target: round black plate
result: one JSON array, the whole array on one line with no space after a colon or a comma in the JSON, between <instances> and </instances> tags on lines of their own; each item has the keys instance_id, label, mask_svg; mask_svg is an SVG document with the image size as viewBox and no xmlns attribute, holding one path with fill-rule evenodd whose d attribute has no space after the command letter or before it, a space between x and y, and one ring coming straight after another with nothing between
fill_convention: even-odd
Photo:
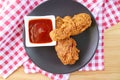
<instances>
[{"instance_id":1,"label":"round black plate","mask_svg":"<svg viewBox=\"0 0 120 80\"><path fill-rule=\"evenodd\" d=\"M52 15L59 16L63 17L67 15L74 16L72 15L77 14L83 12L90 14L92 18L92 23L91 27L87 29L87 30L82 33L78 35L73 37L76 40L78 49L80 50L79 58L81 58L73 65L66 65L68 66L63 65L56 55L56 51L55 51L54 47L27 47L25 46L26 51L28 55L35 64L42 69L49 72L54 73L67 73L75 71L81 68L87 64L90 61L94 54L98 44L99 37L99 33L98 28L96 22L94 18L88 9L81 4L71 0L50 0L40 5L33 10L29 15L30 16L35 16ZM22 37L25 38L25 36Z\"/></svg>"}]
</instances>

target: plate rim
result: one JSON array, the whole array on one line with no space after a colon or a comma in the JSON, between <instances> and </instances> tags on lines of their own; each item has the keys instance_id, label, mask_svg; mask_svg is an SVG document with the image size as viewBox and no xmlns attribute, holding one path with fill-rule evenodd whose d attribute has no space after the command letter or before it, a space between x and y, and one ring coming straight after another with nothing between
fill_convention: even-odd
<instances>
[{"instance_id":1,"label":"plate rim","mask_svg":"<svg viewBox=\"0 0 120 80\"><path fill-rule=\"evenodd\" d=\"M94 52L88 61L86 61L86 63L80 67L78 66L78 67L76 67L77 68L67 71L61 73L58 72L51 72L47 70L42 68L34 60L32 60L32 58L30 57L30 54L27 53L28 51L26 50L25 41L23 43L24 43L24 47L27 54L34 64L35 63L36 66L38 66L39 68L43 69L43 70L51 73L55 73L55 74L66 74L66 73L70 73L78 70L83 68L85 65L87 65L91 60L94 56L99 44L99 28L98 28L98 24L97 24L96 20L92 14L91 11L88 10L88 8L83 5L83 4L79 3L81 5L89 11L92 16L95 22L95 24L97 28L96 28L98 33L97 33L97 43ZM31 12L32 12L41 5L40 3L39 5L28 14L30 16ZM26 36L24 35L24 24L23 24L23 36ZM46 1L42 3L42 6L45 3L50 1ZM74 2L78 3L78 2L75 1ZM51 0L50 0L51 1ZM25 37L24 38L25 38Z\"/></svg>"}]
</instances>

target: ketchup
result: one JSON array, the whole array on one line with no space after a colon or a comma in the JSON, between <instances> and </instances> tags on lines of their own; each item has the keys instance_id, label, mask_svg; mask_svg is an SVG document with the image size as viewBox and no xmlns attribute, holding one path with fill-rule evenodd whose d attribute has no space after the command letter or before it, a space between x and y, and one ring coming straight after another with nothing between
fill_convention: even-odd
<instances>
[{"instance_id":1,"label":"ketchup","mask_svg":"<svg viewBox=\"0 0 120 80\"><path fill-rule=\"evenodd\" d=\"M30 37L30 42L35 43L47 43L52 42L52 40L49 35L49 34L52 29L52 21L49 19L36 19L34 20L30 20L29 23L29 37L30 35L29 39Z\"/></svg>"}]
</instances>

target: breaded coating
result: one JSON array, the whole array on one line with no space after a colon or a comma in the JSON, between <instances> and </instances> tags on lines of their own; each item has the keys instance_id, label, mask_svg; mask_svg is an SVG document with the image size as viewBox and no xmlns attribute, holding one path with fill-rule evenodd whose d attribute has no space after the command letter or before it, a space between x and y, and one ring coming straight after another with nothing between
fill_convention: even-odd
<instances>
[{"instance_id":1,"label":"breaded coating","mask_svg":"<svg viewBox=\"0 0 120 80\"><path fill-rule=\"evenodd\" d=\"M80 52L76 47L76 41L74 39L70 38L65 38L67 39L60 40L58 41L56 47L55 45L55 49L57 53L58 58L59 58L64 65L66 65L70 64L70 65L75 63L79 58L79 52Z\"/></svg>"},{"instance_id":2,"label":"breaded coating","mask_svg":"<svg viewBox=\"0 0 120 80\"><path fill-rule=\"evenodd\" d=\"M59 16L57 16L56 19L56 27L57 29L60 28L63 23L63 21L61 17Z\"/></svg>"},{"instance_id":3,"label":"breaded coating","mask_svg":"<svg viewBox=\"0 0 120 80\"><path fill-rule=\"evenodd\" d=\"M62 18L59 16L56 17L56 29L51 31L50 34L51 39L55 41L57 41L57 43L55 47L55 49L57 53L58 58L59 58L64 65L70 65L75 64L75 63L79 58L79 54L80 50L77 49L76 45L77 45L75 40L69 37L72 36L77 35L81 33L87 29L89 26L90 28L90 26L92 22L90 15L85 13L80 13L73 16L74 17L68 16L64 16L66 17Z\"/></svg>"},{"instance_id":4,"label":"breaded coating","mask_svg":"<svg viewBox=\"0 0 120 80\"><path fill-rule=\"evenodd\" d=\"M71 30L72 31L77 28L76 27L76 26L73 20L72 21L72 17L68 16L65 16L63 19L64 25L66 25L66 29L68 26ZM70 33L71 33L71 32L70 31Z\"/></svg>"},{"instance_id":5,"label":"breaded coating","mask_svg":"<svg viewBox=\"0 0 120 80\"><path fill-rule=\"evenodd\" d=\"M64 16L66 17L62 18L59 16L56 17L56 27L58 28L50 32L50 35L51 39L56 41L61 40L67 38L71 36L77 35L81 33L87 29L89 26L90 28L90 26L92 22L90 15L86 13L80 13L73 16L74 17L68 16Z\"/></svg>"},{"instance_id":6,"label":"breaded coating","mask_svg":"<svg viewBox=\"0 0 120 80\"><path fill-rule=\"evenodd\" d=\"M72 34L70 35L76 35L84 31L89 27L90 27L90 26L92 22L90 15L85 13L79 13L81 14L74 15L73 18L72 18L76 26L76 27L77 28L72 30Z\"/></svg>"},{"instance_id":7,"label":"breaded coating","mask_svg":"<svg viewBox=\"0 0 120 80\"><path fill-rule=\"evenodd\" d=\"M61 40L67 38L71 36L72 28L75 24L74 23L72 20L73 19L69 16L67 16L62 19L63 23L60 27L61 28L58 28L54 30L51 31L50 34L51 39L55 41ZM59 27L58 25L57 27Z\"/></svg>"},{"instance_id":8,"label":"breaded coating","mask_svg":"<svg viewBox=\"0 0 120 80\"><path fill-rule=\"evenodd\" d=\"M55 41L61 40L67 38L69 38L71 34L70 31L71 33L71 29L67 28L64 26L62 28L56 29L51 31L50 34L51 39Z\"/></svg>"}]
</instances>

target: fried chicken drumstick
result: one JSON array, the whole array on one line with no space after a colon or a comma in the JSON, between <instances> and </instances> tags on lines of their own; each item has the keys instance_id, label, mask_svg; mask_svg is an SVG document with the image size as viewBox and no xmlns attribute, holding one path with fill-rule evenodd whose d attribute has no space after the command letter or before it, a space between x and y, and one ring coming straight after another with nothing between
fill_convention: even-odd
<instances>
[{"instance_id":1,"label":"fried chicken drumstick","mask_svg":"<svg viewBox=\"0 0 120 80\"><path fill-rule=\"evenodd\" d=\"M76 45L77 45L75 40L69 37L72 36L77 35L81 33L87 29L89 26L90 28L90 26L92 22L90 15L85 13L79 13L81 14L77 14L72 17L68 16L66 16L63 18L62 18L59 16L56 17L56 29L51 31L50 34L51 39L57 41L57 46L56 44L55 49L57 53L58 58L59 58L64 65L68 65L75 64L75 63L79 58L79 54L80 50L77 49Z\"/></svg>"},{"instance_id":2,"label":"fried chicken drumstick","mask_svg":"<svg viewBox=\"0 0 120 80\"><path fill-rule=\"evenodd\" d=\"M79 13L81 14L77 14L72 17L68 16L64 16L66 17L62 18L58 16L56 19L56 27L58 28L50 32L50 35L51 39L56 41L64 39L69 37L75 35L82 33L84 31L89 27L90 27L90 26L92 22L90 15L85 13Z\"/></svg>"},{"instance_id":3,"label":"fried chicken drumstick","mask_svg":"<svg viewBox=\"0 0 120 80\"><path fill-rule=\"evenodd\" d=\"M80 51L76 48L76 44L77 45L75 40L71 38L65 38L67 39L60 40L58 41L56 47L55 45L55 49L57 53L58 58L59 58L64 65L73 64L79 59L79 53Z\"/></svg>"}]
</instances>

